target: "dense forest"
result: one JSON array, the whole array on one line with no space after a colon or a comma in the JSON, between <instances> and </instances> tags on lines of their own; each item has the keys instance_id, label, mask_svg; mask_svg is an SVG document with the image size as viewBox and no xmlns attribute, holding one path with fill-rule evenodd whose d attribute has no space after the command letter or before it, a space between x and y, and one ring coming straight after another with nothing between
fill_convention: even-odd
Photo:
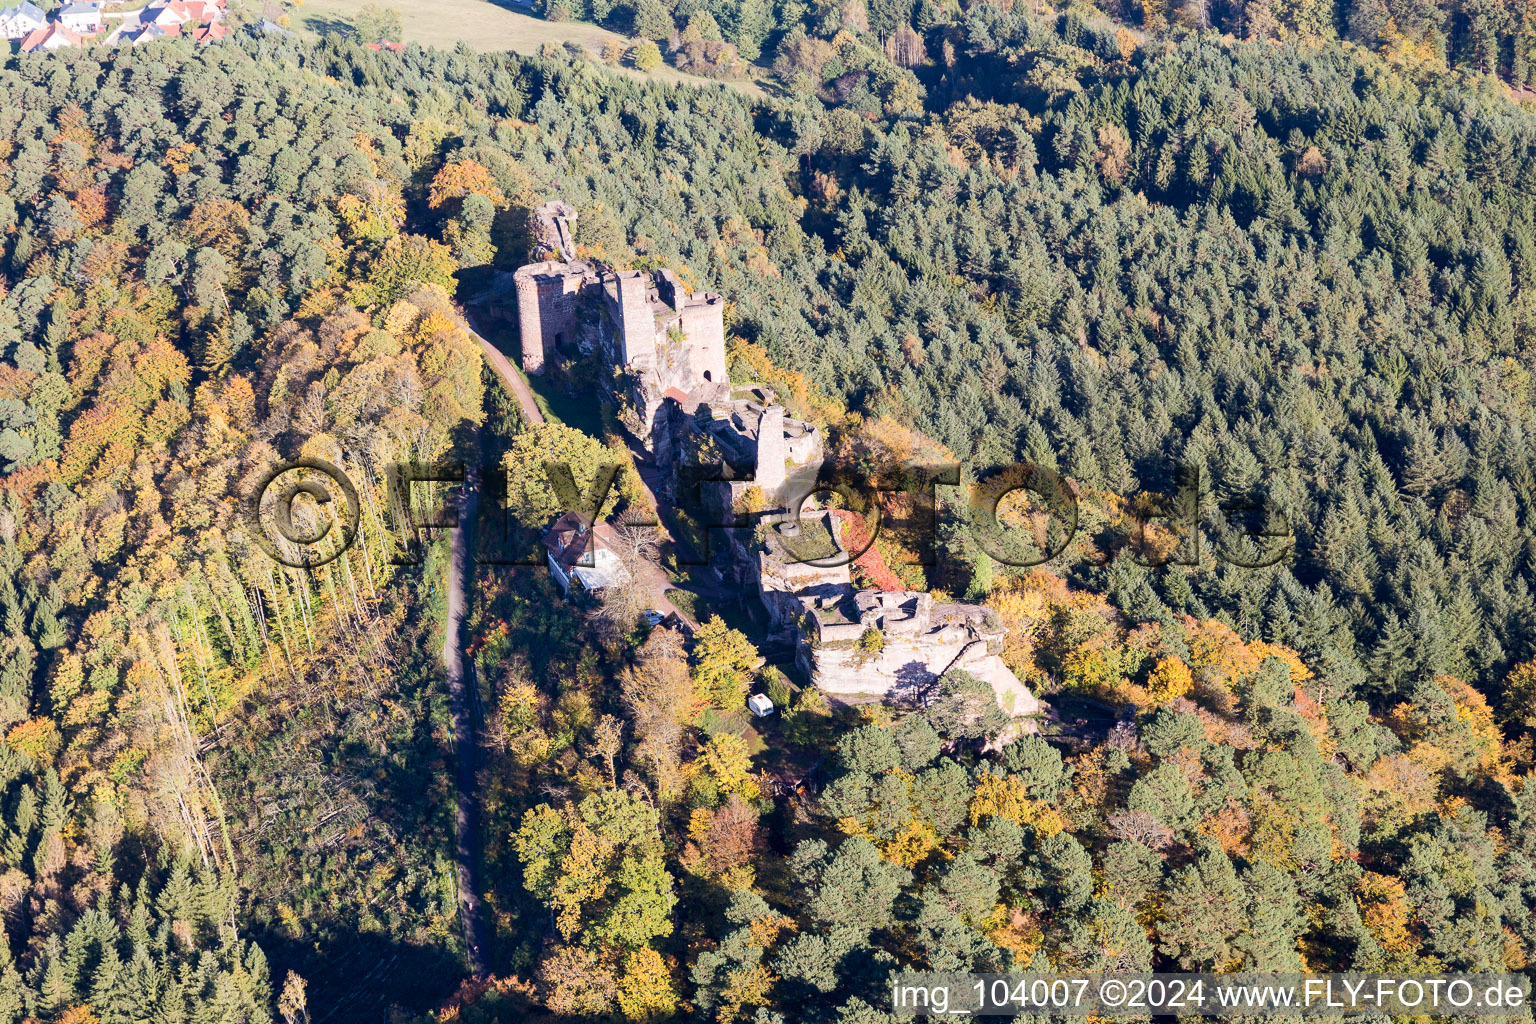
<instances>
[{"instance_id":1,"label":"dense forest","mask_svg":"<svg viewBox=\"0 0 1536 1024\"><path fill-rule=\"evenodd\" d=\"M275 39L10 58L1 72L0 525L0 1023L464 1019L885 1021L885 981L896 968L1526 970L1536 955L1536 627L1529 274L1536 273L1536 122L1492 79L1420 72L1361 49L1215 39L1141 40L1099 19L979 5L925 21L934 59L780 99L632 82L586 62ZM934 566L888 565L903 581L985 601L1010 628L1009 666L1049 701L1135 708L1120 725L981 749L1004 725L984 686L955 673L928 708L837 707L767 670L729 608L690 638L563 602L537 573L478 573L468 630L480 682L484 883L493 972L466 980L455 896L450 715L439 670L443 545L405 561L385 468L528 437L454 305L528 254L528 209L555 196L578 206L581 250L619 265L669 266L728 297L734 378L769 382L843 452L924 448L954 455L968 481L1021 459L1059 471L1079 492L1082 526L1068 550L1037 571L996 564L973 543L962 491L949 494ZM360 484L359 543L317 570L280 565L251 537L241 509L273 463L302 455L335 463ZM1123 536L1177 486L1180 466L1200 471L1207 552L1229 539L1220 501L1262 496L1294 537L1294 556L1257 570L1210 558L1151 565ZM786 710L760 732L744 729L740 698L759 686Z\"/></svg>"},{"instance_id":2,"label":"dense forest","mask_svg":"<svg viewBox=\"0 0 1536 1024\"><path fill-rule=\"evenodd\" d=\"M921 91L944 68L953 69L964 62L976 15L1009 18L1016 4L1011 0L762 0L533 0L533 9L549 21L584 19L638 37L660 63L662 47L678 68L727 80L748 74L748 61L770 71L775 82L789 91L836 103L873 97L902 109L917 109ZM1536 45L1536 17L1526 2L1483 0L1338 0L1113 0L1104 4L1017 5L1035 16L1060 8L1094 24L1119 23L1117 46L1087 59L1113 60L1145 39L1167 39L1212 30L1240 39L1344 43L1377 53L1398 68L1418 73L1460 69L1498 76L1518 88L1531 83Z\"/></svg>"}]
</instances>

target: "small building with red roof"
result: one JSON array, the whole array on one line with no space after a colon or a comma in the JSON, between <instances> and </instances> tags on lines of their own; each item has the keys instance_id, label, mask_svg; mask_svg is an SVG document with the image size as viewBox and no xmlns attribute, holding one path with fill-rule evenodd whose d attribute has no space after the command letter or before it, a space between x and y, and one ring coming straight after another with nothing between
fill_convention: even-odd
<instances>
[{"instance_id":1,"label":"small building with red roof","mask_svg":"<svg viewBox=\"0 0 1536 1024\"><path fill-rule=\"evenodd\" d=\"M29 53L50 51L70 47L80 47L83 38L57 22L51 22L44 28L33 31L21 40L20 52Z\"/></svg>"}]
</instances>

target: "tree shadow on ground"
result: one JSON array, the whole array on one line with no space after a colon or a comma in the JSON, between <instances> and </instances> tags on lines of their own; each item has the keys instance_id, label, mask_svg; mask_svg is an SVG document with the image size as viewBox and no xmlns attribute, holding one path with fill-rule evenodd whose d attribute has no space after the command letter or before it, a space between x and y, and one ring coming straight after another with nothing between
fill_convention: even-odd
<instances>
[{"instance_id":1,"label":"tree shadow on ground","mask_svg":"<svg viewBox=\"0 0 1536 1024\"><path fill-rule=\"evenodd\" d=\"M355 26L347 19L318 16L312 16L304 19L304 26L316 34L323 37L353 38L356 33Z\"/></svg>"}]
</instances>

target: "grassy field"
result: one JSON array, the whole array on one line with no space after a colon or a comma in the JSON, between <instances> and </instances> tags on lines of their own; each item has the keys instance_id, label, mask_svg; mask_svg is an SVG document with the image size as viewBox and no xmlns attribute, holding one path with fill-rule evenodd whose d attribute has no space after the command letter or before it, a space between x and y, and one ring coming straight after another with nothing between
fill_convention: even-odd
<instances>
[{"instance_id":1,"label":"grassy field","mask_svg":"<svg viewBox=\"0 0 1536 1024\"><path fill-rule=\"evenodd\" d=\"M533 56L544 43L576 42L596 56L607 41L624 38L594 24L579 22L548 22L486 0L402 0L393 4L386 0L380 5L392 7L401 12L405 41L452 50L461 39L475 50L483 52L507 50ZM315 37L348 29L352 17L369 0L304 0L290 10L295 30ZM680 82L706 87L718 87L719 82L683 73L665 65L648 74L625 66L610 70L639 79ZM756 83L745 81L726 84L756 97L764 95Z\"/></svg>"}]
</instances>

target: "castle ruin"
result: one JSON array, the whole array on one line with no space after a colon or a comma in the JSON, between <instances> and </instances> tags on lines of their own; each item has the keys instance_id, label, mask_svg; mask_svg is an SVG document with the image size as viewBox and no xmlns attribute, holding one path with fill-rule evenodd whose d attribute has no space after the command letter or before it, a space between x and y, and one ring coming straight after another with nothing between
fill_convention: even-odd
<instances>
[{"instance_id":1,"label":"castle ruin","mask_svg":"<svg viewBox=\"0 0 1536 1024\"><path fill-rule=\"evenodd\" d=\"M690 292L671 270L614 269L577 257L572 226L578 215L568 204L556 201L538 208L532 221L537 254L548 258L521 267L513 275L525 373L540 374L555 359L596 360L614 372L603 380L615 398L626 398L635 414L638 435L649 443L663 469L684 457L689 441L711 443L737 476L753 478L731 492L728 502L753 483L771 496L781 488L791 470L821 461L820 434L813 425L789 418L768 392L741 397L732 393L726 358L723 297L713 292Z\"/></svg>"},{"instance_id":2,"label":"castle ruin","mask_svg":"<svg viewBox=\"0 0 1536 1024\"><path fill-rule=\"evenodd\" d=\"M1038 714L1041 705L1000 659L1004 630L987 609L965 604L936 604L929 594L855 588L833 513L801 513L788 505L811 490L824 456L821 432L812 424L791 418L766 387L734 389L727 373L723 297L711 292L689 292L671 270L613 269L578 257L572 227L577 211L557 201L534 211L535 261L513 274L525 372L540 375L556 360L586 360L612 372L599 377L612 397L633 409L637 431L664 477L666 497L702 507L715 516L738 512L748 491L757 488L764 510L750 527L726 530L730 540L711 571L757 595L771 631L795 646L797 667L807 680L827 692L852 697L886 696L922 701L945 672L961 668L991 685L1003 710L1018 717ZM713 467L728 472L704 473L707 489L688 469ZM689 476L699 489L679 486Z\"/></svg>"},{"instance_id":3,"label":"castle ruin","mask_svg":"<svg viewBox=\"0 0 1536 1024\"><path fill-rule=\"evenodd\" d=\"M936 602L928 592L860 589L851 580L849 553L842 541L835 514L827 510L761 523L749 548L737 548L740 582L754 586L769 616L770 628L795 644L796 664L805 677L825 692L850 697L878 695L909 703L924 704L945 672L962 669L991 686L1003 710L1014 716L1034 716L1043 708L1000 658L1006 630L991 611L976 605ZM1026 722L1020 732L1033 731L1034 723Z\"/></svg>"}]
</instances>

